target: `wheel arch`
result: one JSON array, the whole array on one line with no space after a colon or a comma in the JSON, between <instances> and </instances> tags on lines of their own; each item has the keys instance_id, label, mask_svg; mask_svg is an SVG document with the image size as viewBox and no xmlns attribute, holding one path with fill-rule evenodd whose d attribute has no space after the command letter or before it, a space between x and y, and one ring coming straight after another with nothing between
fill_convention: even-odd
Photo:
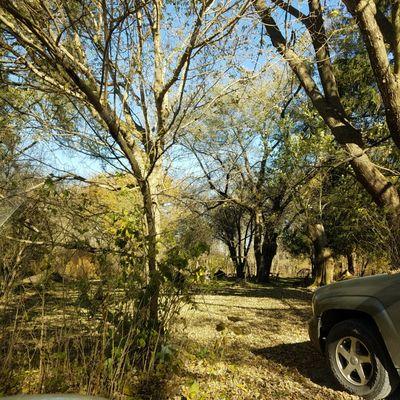
<instances>
[{"instance_id":1,"label":"wheel arch","mask_svg":"<svg viewBox=\"0 0 400 400\"><path fill-rule=\"evenodd\" d=\"M399 372L400 368L400 345L398 339L399 335L391 319L382 303L377 299L373 297L355 296L344 296L339 298L326 298L319 302L319 307L318 314L320 318L319 337L322 351L325 351L325 340L330 330L335 324L345 320L355 318L367 321L374 327L382 340L384 347L387 351L395 367Z\"/></svg>"},{"instance_id":2,"label":"wheel arch","mask_svg":"<svg viewBox=\"0 0 400 400\"><path fill-rule=\"evenodd\" d=\"M367 313L363 311L358 310L342 309L329 309L322 313L321 317L320 328L320 338L322 345L323 350L325 350L325 340L333 326L343 321L350 319L356 319L365 321L372 325L383 340L378 327L374 319Z\"/></svg>"}]
</instances>

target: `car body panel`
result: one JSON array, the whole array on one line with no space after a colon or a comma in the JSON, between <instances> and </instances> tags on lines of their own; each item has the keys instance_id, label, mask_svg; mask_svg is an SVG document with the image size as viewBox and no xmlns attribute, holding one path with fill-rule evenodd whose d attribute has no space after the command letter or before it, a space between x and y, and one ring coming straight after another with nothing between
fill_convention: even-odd
<instances>
[{"instance_id":1,"label":"car body panel","mask_svg":"<svg viewBox=\"0 0 400 400\"><path fill-rule=\"evenodd\" d=\"M325 311L336 310L353 310L365 313L372 317L376 324L380 332L393 363L396 368L400 369L400 274L394 274L392 275L380 275L343 281L318 289L315 293L313 299L313 305L314 321L310 322L309 328L311 340L315 343L315 336L320 337L320 327L318 322Z\"/></svg>"}]
</instances>

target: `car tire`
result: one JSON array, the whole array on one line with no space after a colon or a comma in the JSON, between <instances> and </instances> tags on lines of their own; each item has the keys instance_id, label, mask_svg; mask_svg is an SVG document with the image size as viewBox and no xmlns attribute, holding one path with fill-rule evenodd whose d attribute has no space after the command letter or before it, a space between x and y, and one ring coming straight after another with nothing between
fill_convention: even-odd
<instances>
[{"instance_id":1,"label":"car tire","mask_svg":"<svg viewBox=\"0 0 400 400\"><path fill-rule=\"evenodd\" d=\"M339 323L332 328L327 336L326 349L331 370L338 383L351 393L369 400L385 399L397 386L398 382L398 378L379 333L374 326L366 321L351 319Z\"/></svg>"}]
</instances>

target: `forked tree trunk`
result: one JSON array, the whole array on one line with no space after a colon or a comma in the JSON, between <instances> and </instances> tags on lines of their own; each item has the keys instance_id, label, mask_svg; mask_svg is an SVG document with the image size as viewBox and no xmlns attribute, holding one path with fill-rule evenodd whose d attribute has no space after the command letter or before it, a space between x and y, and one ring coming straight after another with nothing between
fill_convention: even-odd
<instances>
[{"instance_id":1,"label":"forked tree trunk","mask_svg":"<svg viewBox=\"0 0 400 400\"><path fill-rule=\"evenodd\" d=\"M218 225L218 229L217 231L218 237L228 248L230 258L235 269L236 278L240 279L244 279L245 277L248 255L252 241L252 220L250 219L246 221L245 209L241 207L227 207L225 210L223 207L222 211L215 220Z\"/></svg>"},{"instance_id":2,"label":"forked tree trunk","mask_svg":"<svg viewBox=\"0 0 400 400\"><path fill-rule=\"evenodd\" d=\"M228 245L229 254L235 269L236 276L239 280L244 278L244 266L239 254L238 255L237 249L234 243L230 242Z\"/></svg>"},{"instance_id":3,"label":"forked tree trunk","mask_svg":"<svg viewBox=\"0 0 400 400\"><path fill-rule=\"evenodd\" d=\"M265 223L261 212L255 212L254 231L254 252L256 264L256 272L257 282L261 283L265 283L269 281L270 273L273 259L276 254L277 248L277 234L274 232L270 233L265 226Z\"/></svg>"},{"instance_id":4,"label":"forked tree trunk","mask_svg":"<svg viewBox=\"0 0 400 400\"><path fill-rule=\"evenodd\" d=\"M332 256L332 252L327 246L327 239L324 227L321 223L317 224L311 225L310 224L309 229L310 236L313 244L314 252L315 273L314 277L314 281L312 286L320 286L332 283L334 275L334 261Z\"/></svg>"}]
</instances>

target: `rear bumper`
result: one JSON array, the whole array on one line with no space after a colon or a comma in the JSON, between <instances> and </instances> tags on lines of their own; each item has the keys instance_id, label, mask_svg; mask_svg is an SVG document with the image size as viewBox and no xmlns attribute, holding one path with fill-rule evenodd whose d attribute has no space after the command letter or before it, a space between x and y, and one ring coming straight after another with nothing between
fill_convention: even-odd
<instances>
[{"instance_id":1,"label":"rear bumper","mask_svg":"<svg viewBox=\"0 0 400 400\"><path fill-rule=\"evenodd\" d=\"M308 329L309 337L311 342L315 348L322 352L322 349L320 339L320 318L313 316L308 322Z\"/></svg>"}]
</instances>

